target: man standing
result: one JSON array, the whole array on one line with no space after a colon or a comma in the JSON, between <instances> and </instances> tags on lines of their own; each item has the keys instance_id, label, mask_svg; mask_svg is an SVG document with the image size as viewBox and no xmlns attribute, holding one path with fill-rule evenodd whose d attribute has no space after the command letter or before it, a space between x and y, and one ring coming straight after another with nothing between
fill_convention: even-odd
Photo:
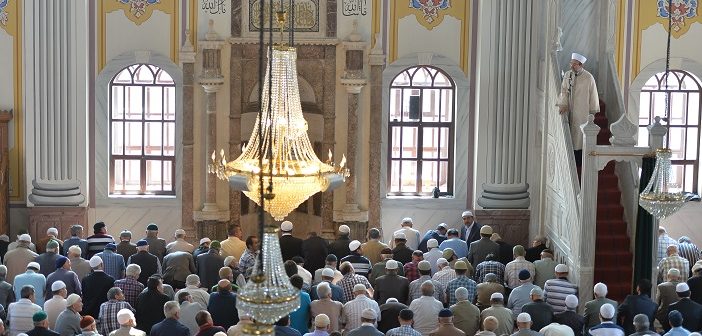
<instances>
[{"instance_id":1,"label":"man standing","mask_svg":"<svg viewBox=\"0 0 702 336\"><path fill-rule=\"evenodd\" d=\"M667 281L662 283L657 286L656 299L658 306L656 317L659 321L664 321L667 317L669 305L679 300L676 291L676 287L679 283L680 274L679 270L675 268L670 268L667 273Z\"/></svg>"},{"instance_id":2,"label":"man standing","mask_svg":"<svg viewBox=\"0 0 702 336\"><path fill-rule=\"evenodd\" d=\"M370 260L371 264L374 265L378 262L382 260L381 255L381 251L389 246L380 241L380 231L376 228L371 228L368 233L368 241L362 244L363 255Z\"/></svg>"},{"instance_id":3,"label":"man standing","mask_svg":"<svg viewBox=\"0 0 702 336\"><path fill-rule=\"evenodd\" d=\"M624 336L624 330L613 322L613 320L616 310L611 304L605 303L600 308L599 314L601 323L589 329L588 333L593 336Z\"/></svg>"},{"instance_id":4,"label":"man standing","mask_svg":"<svg viewBox=\"0 0 702 336\"><path fill-rule=\"evenodd\" d=\"M293 223L289 221L283 221L280 226L282 234L280 238L280 244L283 261L292 260L293 257L298 256L302 257L302 245L303 243L302 239L292 236L293 227Z\"/></svg>"},{"instance_id":5,"label":"man standing","mask_svg":"<svg viewBox=\"0 0 702 336\"><path fill-rule=\"evenodd\" d=\"M570 294L578 296L578 288L576 284L569 282L567 278L569 270L565 264L559 264L554 268L556 279L547 280L544 287L544 297L547 303L550 304L553 309L554 313L559 313L567 310L565 303L566 296Z\"/></svg>"},{"instance_id":6,"label":"man standing","mask_svg":"<svg viewBox=\"0 0 702 336\"><path fill-rule=\"evenodd\" d=\"M201 288L201 285L199 276L195 274L191 274L186 277L186 287L180 290L175 294L178 298L182 292L187 292L191 297L191 301L200 304L203 308L206 307L209 301L210 295L205 289Z\"/></svg>"},{"instance_id":7,"label":"man standing","mask_svg":"<svg viewBox=\"0 0 702 336\"><path fill-rule=\"evenodd\" d=\"M407 301L411 303L415 299L421 297L421 285L426 281L430 281L434 284L435 290L435 297L438 301L443 302L445 301L444 294L444 286L437 281L431 279L431 266L429 262L425 260L419 262L417 267L420 277L415 280L410 282L409 289L409 297Z\"/></svg>"},{"instance_id":8,"label":"man standing","mask_svg":"<svg viewBox=\"0 0 702 336\"><path fill-rule=\"evenodd\" d=\"M555 278L554 270L558 263L558 262L553 259L553 251L549 249L544 249L546 250L541 251L541 259L534 261L534 284L542 289L547 280Z\"/></svg>"},{"instance_id":9,"label":"man standing","mask_svg":"<svg viewBox=\"0 0 702 336\"><path fill-rule=\"evenodd\" d=\"M308 238L303 241L302 249L302 253L305 261L304 266L305 269L312 274L314 274L316 270L325 266L325 259L328 254L328 249L326 240L313 231L308 234Z\"/></svg>"},{"instance_id":10,"label":"man standing","mask_svg":"<svg viewBox=\"0 0 702 336\"><path fill-rule=\"evenodd\" d=\"M10 327L9 330L9 336L16 336L20 333L25 333L33 328L33 322L32 318L35 313L42 310L41 306L34 303L35 299L35 293L34 289L30 284L21 288L19 297L21 298L16 302L11 303L8 307L7 312L7 321Z\"/></svg>"},{"instance_id":11,"label":"man standing","mask_svg":"<svg viewBox=\"0 0 702 336\"><path fill-rule=\"evenodd\" d=\"M420 234L418 230L412 228L413 224L412 218L407 217L402 219L401 225L401 229L395 231L393 234L395 241L391 242L390 246L392 247L396 246L397 242L396 237L398 233L404 234L406 241L406 245L412 252L418 248L420 240ZM397 260L401 262L401 260Z\"/></svg>"},{"instance_id":12,"label":"man standing","mask_svg":"<svg viewBox=\"0 0 702 336\"><path fill-rule=\"evenodd\" d=\"M459 238L459 234L458 230L454 229L448 229L447 234L448 238L439 244L439 250L443 250L449 248L453 249L455 254L456 254L457 258L463 258L467 257L468 253L468 246L465 241Z\"/></svg>"},{"instance_id":13,"label":"man standing","mask_svg":"<svg viewBox=\"0 0 702 336\"><path fill-rule=\"evenodd\" d=\"M71 270L76 273L80 281L92 271L87 260L82 257L83 251L79 246L73 245L68 248L68 258L71 266Z\"/></svg>"},{"instance_id":14,"label":"man standing","mask_svg":"<svg viewBox=\"0 0 702 336\"><path fill-rule=\"evenodd\" d=\"M220 250L221 246L220 242L215 240L211 244L208 252L197 257L198 273L202 285L206 288L210 288L215 285L216 285L219 280L219 270L224 264L224 258L220 254Z\"/></svg>"},{"instance_id":15,"label":"man standing","mask_svg":"<svg viewBox=\"0 0 702 336\"><path fill-rule=\"evenodd\" d=\"M510 310L504 307L504 296L499 293L493 293L490 299L490 307L485 309L481 313L481 317L484 321L484 319L489 316L493 316L499 321L497 330L494 332L499 335L509 334L513 330L514 320L512 314Z\"/></svg>"},{"instance_id":16,"label":"man standing","mask_svg":"<svg viewBox=\"0 0 702 336\"><path fill-rule=\"evenodd\" d=\"M463 224L461 230L460 239L465 240L468 245L472 244L471 243L480 239L480 230L482 226L474 220L474 216L472 211L467 210L462 213L462 218Z\"/></svg>"},{"instance_id":17,"label":"man standing","mask_svg":"<svg viewBox=\"0 0 702 336\"><path fill-rule=\"evenodd\" d=\"M87 238L88 250L85 259L89 259L96 254L103 251L105 247L108 243L115 243L114 238L107 234L106 226L104 222L101 221L94 224L94 234Z\"/></svg>"},{"instance_id":18,"label":"man standing","mask_svg":"<svg viewBox=\"0 0 702 336\"><path fill-rule=\"evenodd\" d=\"M378 319L378 313L375 309L366 308L361 312L360 317L360 324L357 328L351 329L347 327L346 329L348 332L345 336L383 336L383 334L375 328L376 322L377 317Z\"/></svg>"},{"instance_id":19,"label":"man standing","mask_svg":"<svg viewBox=\"0 0 702 336\"><path fill-rule=\"evenodd\" d=\"M384 303L380 305L380 319L378 323L378 330L385 333L391 329L395 328L400 326L398 317L401 311L409 307L403 303L398 302L397 298L388 298Z\"/></svg>"},{"instance_id":20,"label":"man standing","mask_svg":"<svg viewBox=\"0 0 702 336\"><path fill-rule=\"evenodd\" d=\"M398 231L396 231L394 235L394 247L392 251L393 253L393 259L403 264L403 265L412 261L412 255L414 250L410 248L407 244L407 237L405 233Z\"/></svg>"},{"instance_id":21,"label":"man standing","mask_svg":"<svg viewBox=\"0 0 702 336\"><path fill-rule=\"evenodd\" d=\"M38 255L30 249L31 237L29 234L21 234L18 239L16 248L7 252L4 259L4 264L7 268L7 272L6 281L14 285L15 276L24 272L29 262L33 262Z\"/></svg>"},{"instance_id":22,"label":"man standing","mask_svg":"<svg viewBox=\"0 0 702 336\"><path fill-rule=\"evenodd\" d=\"M103 335L107 335L113 331L119 329L119 323L117 320L117 313L124 308L134 312L134 307L124 300L125 298L124 294L119 287L112 287L107 294L108 300L100 305L100 308L98 318L100 322L100 333Z\"/></svg>"},{"instance_id":23,"label":"man standing","mask_svg":"<svg viewBox=\"0 0 702 336\"><path fill-rule=\"evenodd\" d=\"M409 284L408 279L397 274L398 266L398 262L394 260L391 260L386 263L386 275L378 277L374 288L374 299L378 302L384 302L390 298L395 298L402 303L407 303Z\"/></svg>"},{"instance_id":24,"label":"man standing","mask_svg":"<svg viewBox=\"0 0 702 336\"><path fill-rule=\"evenodd\" d=\"M105 273L109 275L116 280L122 279L124 277L125 269L125 265L123 256L119 254L115 253L116 249L116 245L113 243L108 243L105 247L104 251L96 254L98 256L102 259L104 267Z\"/></svg>"},{"instance_id":25,"label":"man standing","mask_svg":"<svg viewBox=\"0 0 702 336\"><path fill-rule=\"evenodd\" d=\"M138 279L145 287L149 277L154 274L161 274L162 270L160 261L157 256L149 252L149 242L143 239L137 242L137 253L129 257L127 264L136 264L140 266L141 272ZM223 263L223 259L221 264Z\"/></svg>"},{"instance_id":26,"label":"man standing","mask_svg":"<svg viewBox=\"0 0 702 336\"><path fill-rule=\"evenodd\" d=\"M507 307L513 311L513 316L516 318L522 311L522 307L527 303L531 302L531 290L538 287L531 282L530 274L528 270L524 269L519 272L518 278L519 276L520 285L514 288L510 293L508 298Z\"/></svg>"},{"instance_id":27,"label":"man standing","mask_svg":"<svg viewBox=\"0 0 702 336\"><path fill-rule=\"evenodd\" d=\"M40 271L45 277L52 273L56 268L56 263L57 259L61 256L58 252L59 252L59 245L57 240L49 240L45 248L45 252L38 255L34 261L40 264L41 269Z\"/></svg>"},{"instance_id":28,"label":"man standing","mask_svg":"<svg viewBox=\"0 0 702 336\"><path fill-rule=\"evenodd\" d=\"M657 307L656 303L652 301L650 296L652 284L649 279L640 279L637 285L637 295L628 295L618 309L618 325L624 328L626 334L629 335L635 332L634 325L633 325L636 315L643 314L647 317L647 322L654 320Z\"/></svg>"},{"instance_id":29,"label":"man standing","mask_svg":"<svg viewBox=\"0 0 702 336\"><path fill-rule=\"evenodd\" d=\"M547 249L547 238L542 235L537 235L532 242L531 246L526 251L525 259L530 262L534 262L538 260L543 250Z\"/></svg>"},{"instance_id":30,"label":"man standing","mask_svg":"<svg viewBox=\"0 0 702 336\"><path fill-rule=\"evenodd\" d=\"M514 259L505 265L505 281L510 289L513 289L522 284L521 283L518 276L521 271L525 269L529 271L531 279L535 274L535 268L533 264L525 259L525 255L526 251L522 245L516 245L512 251Z\"/></svg>"},{"instance_id":31,"label":"man standing","mask_svg":"<svg viewBox=\"0 0 702 336\"><path fill-rule=\"evenodd\" d=\"M198 325L195 319L198 312L206 309L206 307L197 302L193 302L191 295L186 291L178 293L177 298L180 303L180 317L179 321L187 327L188 327L191 336L196 335L199 329Z\"/></svg>"},{"instance_id":32,"label":"man standing","mask_svg":"<svg viewBox=\"0 0 702 336\"><path fill-rule=\"evenodd\" d=\"M689 277L689 272L691 268L689 264L689 261L682 257L678 253L678 245L672 245L667 248L667 257L661 259L658 265L658 278L659 282L663 282L663 275L667 273L669 269L674 268L680 271L680 282L686 282Z\"/></svg>"},{"instance_id":33,"label":"man standing","mask_svg":"<svg viewBox=\"0 0 702 336\"><path fill-rule=\"evenodd\" d=\"M61 256L56 260L56 270L47 277L46 284L46 293L45 298L49 300L54 289L51 289L53 285L56 281L61 281L66 289L68 295L75 293L81 295L82 293L81 284L77 274L71 271L71 264L68 258Z\"/></svg>"},{"instance_id":34,"label":"man standing","mask_svg":"<svg viewBox=\"0 0 702 336\"><path fill-rule=\"evenodd\" d=\"M326 282L329 286L331 293L331 299L335 301L343 302L344 298L343 289L339 286L333 283L334 277L334 270L330 268L323 268L321 275L322 280L320 283L313 286L310 291L311 300L315 300L319 299L316 290L319 285Z\"/></svg>"},{"instance_id":35,"label":"man standing","mask_svg":"<svg viewBox=\"0 0 702 336\"><path fill-rule=\"evenodd\" d=\"M577 53L572 53L570 64L570 70L565 73L561 86L561 94L558 103L560 114L568 113L571 134L576 163L578 166L582 166L582 134L580 130L580 126L588 121L588 114L595 114L599 112L599 100L596 83L592 75L582 67L587 60L585 56Z\"/></svg>"},{"instance_id":36,"label":"man standing","mask_svg":"<svg viewBox=\"0 0 702 336\"><path fill-rule=\"evenodd\" d=\"M129 303L132 307L136 306L138 296L144 289L144 285L138 281L141 271L141 267L136 264L129 264L126 269L126 274L125 278L118 280L114 282L114 286L119 288L123 293L125 301Z\"/></svg>"},{"instance_id":37,"label":"man standing","mask_svg":"<svg viewBox=\"0 0 702 336\"><path fill-rule=\"evenodd\" d=\"M418 265L423 259L423 252L420 250L415 250L412 254L412 258L411 262L405 264L403 267L404 276L411 282L419 278Z\"/></svg>"},{"instance_id":38,"label":"man standing","mask_svg":"<svg viewBox=\"0 0 702 336\"><path fill-rule=\"evenodd\" d=\"M83 226L78 224L74 224L70 228L71 237L65 240L63 243L64 252L66 253L66 256L68 256L68 252L70 247L76 245L80 247L83 254L80 257L85 258L87 254L88 245L86 240L81 238L83 233Z\"/></svg>"},{"instance_id":39,"label":"man standing","mask_svg":"<svg viewBox=\"0 0 702 336\"><path fill-rule=\"evenodd\" d=\"M163 260L163 276L164 282L175 288L184 288L186 285L186 277L197 272L192 254L186 251L175 251L166 255Z\"/></svg>"},{"instance_id":40,"label":"man standing","mask_svg":"<svg viewBox=\"0 0 702 336\"><path fill-rule=\"evenodd\" d=\"M351 241L349 237L350 235L350 228L346 225L342 225L338 227L337 239L329 245L329 253L333 254L337 256L337 260L340 260L350 254L349 245Z\"/></svg>"},{"instance_id":41,"label":"man standing","mask_svg":"<svg viewBox=\"0 0 702 336\"><path fill-rule=\"evenodd\" d=\"M538 336L543 335L537 331L533 330L531 316L527 313L520 313L517 317L517 325L518 331L512 334L512 336ZM497 333L497 330L494 331Z\"/></svg>"},{"instance_id":42,"label":"man standing","mask_svg":"<svg viewBox=\"0 0 702 336\"><path fill-rule=\"evenodd\" d=\"M681 282L676 286L676 290L679 300L668 307L668 312L677 311L682 314L683 320L683 327L689 330L694 331L702 330L702 321L700 321L700 316L702 316L702 305L695 302L690 299L690 291L687 283ZM666 332L672 325L672 321L660 321L663 327ZM671 326L667 325L670 323Z\"/></svg>"},{"instance_id":43,"label":"man standing","mask_svg":"<svg viewBox=\"0 0 702 336\"><path fill-rule=\"evenodd\" d=\"M678 240L678 251L680 256L688 260L690 267L689 274L692 274L692 267L700 258L700 251L698 247L693 243L689 237L685 236L681 236Z\"/></svg>"},{"instance_id":44,"label":"man standing","mask_svg":"<svg viewBox=\"0 0 702 336\"><path fill-rule=\"evenodd\" d=\"M56 321L56 330L60 332L61 336L73 336L81 333L80 323L81 317L79 313L83 308L82 298L76 294L72 294L67 297L66 308L58 317Z\"/></svg>"},{"instance_id":45,"label":"man standing","mask_svg":"<svg viewBox=\"0 0 702 336\"><path fill-rule=\"evenodd\" d=\"M341 323L345 325L344 329L349 330L353 330L361 326L362 322L360 317L364 316L361 313L368 309L372 310L375 315L373 318L373 323L375 326L376 319L380 312L378 303L367 296L367 290L365 285L361 284L356 284L353 288L354 299L345 303L342 309L341 319Z\"/></svg>"},{"instance_id":46,"label":"man standing","mask_svg":"<svg viewBox=\"0 0 702 336\"><path fill-rule=\"evenodd\" d=\"M149 336L190 336L190 332L187 327L179 322L180 314L180 307L176 301L169 301L164 304L163 308L165 319L152 327Z\"/></svg>"},{"instance_id":47,"label":"man standing","mask_svg":"<svg viewBox=\"0 0 702 336\"><path fill-rule=\"evenodd\" d=\"M504 296L505 294L505 287L498 280L497 276L493 273L489 273L484 277L485 281L477 285L476 290L476 304L480 309L484 309L491 306L490 300L493 294L498 293Z\"/></svg>"},{"instance_id":48,"label":"man standing","mask_svg":"<svg viewBox=\"0 0 702 336\"><path fill-rule=\"evenodd\" d=\"M35 294L34 302L41 307L45 301L45 296L44 292L46 287L46 279L44 275L40 273L40 267L38 263L34 262L31 262L26 265L26 272L16 276L13 285L15 293L15 297L21 297L21 291L28 285L33 287L33 294Z\"/></svg>"},{"instance_id":49,"label":"man standing","mask_svg":"<svg viewBox=\"0 0 702 336\"><path fill-rule=\"evenodd\" d=\"M148 241L148 252L158 257L159 261L162 261L165 255L166 251L166 243L164 239L158 237L158 227L155 223L151 223L147 225L145 233L146 237L142 239Z\"/></svg>"},{"instance_id":50,"label":"man standing","mask_svg":"<svg viewBox=\"0 0 702 336\"><path fill-rule=\"evenodd\" d=\"M370 262L367 258L362 255L363 252L361 247L361 243L357 240L354 240L349 243L348 247L350 252L350 254L343 258L340 262L349 262L353 267L356 274L368 277L369 272L372 266Z\"/></svg>"},{"instance_id":51,"label":"man standing","mask_svg":"<svg viewBox=\"0 0 702 336\"><path fill-rule=\"evenodd\" d=\"M450 281L447 285L445 289L445 295L448 306L450 306L456 303L455 290L459 288L459 287L463 287L467 289L469 294L469 301L473 302L476 294L477 286L476 282L469 278L466 274L467 270L467 266L465 262L460 260L455 263L454 267L456 275L456 278Z\"/></svg>"},{"instance_id":52,"label":"man standing","mask_svg":"<svg viewBox=\"0 0 702 336\"><path fill-rule=\"evenodd\" d=\"M194 246L185 240L186 234L185 230L181 229L177 229L174 234L175 241L171 242L166 245L166 253L168 254L179 251L186 252L192 254L194 250ZM242 244L243 246L243 241Z\"/></svg>"},{"instance_id":53,"label":"man standing","mask_svg":"<svg viewBox=\"0 0 702 336\"><path fill-rule=\"evenodd\" d=\"M449 309L442 309L438 315L438 327L429 333L432 336L465 336L465 333L461 330L455 327L453 321L453 312Z\"/></svg>"},{"instance_id":54,"label":"man standing","mask_svg":"<svg viewBox=\"0 0 702 336\"><path fill-rule=\"evenodd\" d=\"M110 333L109 336L146 336L146 333L143 331L135 328L137 322L133 312L128 309L121 309L117 314L117 318L120 328Z\"/></svg>"},{"instance_id":55,"label":"man standing","mask_svg":"<svg viewBox=\"0 0 702 336\"><path fill-rule=\"evenodd\" d=\"M553 319L553 308L547 303L542 300L543 292L540 288L536 287L531 290L530 294L532 302L525 304L522 308L522 312L527 313L531 316L532 322L532 330L537 331L551 323Z\"/></svg>"},{"instance_id":56,"label":"man standing","mask_svg":"<svg viewBox=\"0 0 702 336\"><path fill-rule=\"evenodd\" d=\"M48 314L49 328L55 330L55 325L59 314L65 309L67 300L66 299L67 294L66 290L66 286L64 282L59 280L55 282L51 285L51 292L53 295L53 297L44 303L44 311Z\"/></svg>"},{"instance_id":57,"label":"man standing","mask_svg":"<svg viewBox=\"0 0 702 336\"><path fill-rule=\"evenodd\" d=\"M657 257L656 263L659 263L662 259L666 257L666 253L669 246L678 245L677 241L669 236L665 227L659 226L658 233Z\"/></svg>"},{"instance_id":58,"label":"man standing","mask_svg":"<svg viewBox=\"0 0 702 336\"><path fill-rule=\"evenodd\" d=\"M59 336L60 334L54 331L49 329L49 325L47 315L45 311L40 311L33 314L32 319L34 324L34 328L26 333L29 336Z\"/></svg>"},{"instance_id":59,"label":"man standing","mask_svg":"<svg viewBox=\"0 0 702 336\"><path fill-rule=\"evenodd\" d=\"M116 252L122 256L124 260L125 265L128 265L128 261L131 256L137 253L137 249L135 244L131 243L132 234L129 230L125 230L120 233L120 243L117 245ZM107 336L106 334L102 336Z\"/></svg>"},{"instance_id":60,"label":"man standing","mask_svg":"<svg viewBox=\"0 0 702 336\"><path fill-rule=\"evenodd\" d=\"M239 269L246 279L247 281L254 271L253 269L254 265L259 253L259 242L257 236L249 236L246 240L246 249L242 255L239 261ZM198 264L198 268L200 267Z\"/></svg>"},{"instance_id":61,"label":"man standing","mask_svg":"<svg viewBox=\"0 0 702 336\"><path fill-rule=\"evenodd\" d=\"M206 237L200 239L198 247L193 251L193 256L197 261L197 256L208 251L211 242L210 238Z\"/></svg>"},{"instance_id":62,"label":"man standing","mask_svg":"<svg viewBox=\"0 0 702 336\"><path fill-rule=\"evenodd\" d=\"M354 299L356 289L359 284L364 286L368 290L372 290L372 287L367 278L363 276L356 274L353 266L348 262L343 262L339 268L343 276L341 280L336 284L341 287L344 293L344 299L340 302L345 303Z\"/></svg>"},{"instance_id":63,"label":"man standing","mask_svg":"<svg viewBox=\"0 0 702 336\"><path fill-rule=\"evenodd\" d=\"M37 241L37 253L41 254L46 252L45 246L51 241L56 241L58 246L57 249L57 253L63 254L63 248L62 246L63 242L57 238L58 234L58 229L54 227L50 227L52 228L47 229L46 236L42 238Z\"/></svg>"},{"instance_id":64,"label":"man standing","mask_svg":"<svg viewBox=\"0 0 702 336\"><path fill-rule=\"evenodd\" d=\"M221 241L221 255L224 257L232 256L238 261L246 248L246 244L242 239L242 231L240 226L236 225L229 225L227 229L228 236L227 239Z\"/></svg>"},{"instance_id":65,"label":"man standing","mask_svg":"<svg viewBox=\"0 0 702 336\"><path fill-rule=\"evenodd\" d=\"M107 294L110 288L114 287L114 279L105 273L102 260L97 256L93 256L89 262L93 272L84 278L82 282L83 297L85 298L85 304L82 313L84 315L99 316L100 308L101 304L107 301Z\"/></svg>"},{"instance_id":66,"label":"man standing","mask_svg":"<svg viewBox=\"0 0 702 336\"><path fill-rule=\"evenodd\" d=\"M496 243L490 240L493 231L491 226L485 225L480 228L480 239L471 243L470 244L468 253L467 258L471 265L477 265L484 261L486 256L489 254L493 254L495 257L495 259L499 259L499 245Z\"/></svg>"},{"instance_id":67,"label":"man standing","mask_svg":"<svg viewBox=\"0 0 702 336\"><path fill-rule=\"evenodd\" d=\"M475 335L480 329L481 317L479 308L472 304L469 300L469 294L467 289L462 287L455 290L455 294L457 302L453 305L450 308L454 316L454 320L453 321L456 327L461 330L467 335Z\"/></svg>"},{"instance_id":68,"label":"man standing","mask_svg":"<svg viewBox=\"0 0 702 336\"><path fill-rule=\"evenodd\" d=\"M447 233L448 227L446 223L440 223L435 230L428 230L424 236L421 240L419 244L418 249L425 253L428 252L429 248L427 244L430 239L435 239L439 244L447 239Z\"/></svg>"},{"instance_id":69,"label":"man standing","mask_svg":"<svg viewBox=\"0 0 702 336\"><path fill-rule=\"evenodd\" d=\"M438 259L443 257L443 252L438 248L439 244L436 239L430 239L427 243L428 252L423 253L423 259L429 262L431 266L431 274L438 272L437 263Z\"/></svg>"},{"instance_id":70,"label":"man standing","mask_svg":"<svg viewBox=\"0 0 702 336\"><path fill-rule=\"evenodd\" d=\"M564 325L568 327L573 331L574 335L579 335L582 333L585 322L585 318L577 313L577 309L579 302L578 298L573 295L568 295L565 300L567 311L554 315L553 322L559 324Z\"/></svg>"},{"instance_id":71,"label":"man standing","mask_svg":"<svg viewBox=\"0 0 702 336\"><path fill-rule=\"evenodd\" d=\"M421 334L412 327L413 323L414 313L409 309L404 309L400 311L398 318L400 326L387 331L386 336L421 336Z\"/></svg>"},{"instance_id":72,"label":"man standing","mask_svg":"<svg viewBox=\"0 0 702 336\"><path fill-rule=\"evenodd\" d=\"M615 312L613 320L616 321L616 314L617 302L613 300L605 298L608 290L606 285L602 283L597 283L594 287L594 291L595 299L590 301L585 304L584 316L585 320L585 326L586 330L588 330L596 325L600 323L599 318L599 311L601 306L606 303L611 304L615 308Z\"/></svg>"},{"instance_id":73,"label":"man standing","mask_svg":"<svg viewBox=\"0 0 702 336\"><path fill-rule=\"evenodd\" d=\"M418 331L423 335L427 335L436 328L438 323L437 320L438 313L444 308L442 303L434 298L434 288L433 283L429 281L425 281L421 286L422 296L419 298L412 301L409 308L414 314L414 329Z\"/></svg>"}]
</instances>

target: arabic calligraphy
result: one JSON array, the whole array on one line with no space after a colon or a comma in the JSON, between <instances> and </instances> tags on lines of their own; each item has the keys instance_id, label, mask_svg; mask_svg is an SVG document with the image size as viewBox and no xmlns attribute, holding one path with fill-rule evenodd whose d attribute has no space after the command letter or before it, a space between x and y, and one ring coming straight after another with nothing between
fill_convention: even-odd
<instances>
[{"instance_id":1,"label":"arabic calligraphy","mask_svg":"<svg viewBox=\"0 0 702 336\"><path fill-rule=\"evenodd\" d=\"M225 0L202 0L202 10L209 13L210 14L223 14L227 13L226 7Z\"/></svg>"},{"instance_id":2,"label":"arabic calligraphy","mask_svg":"<svg viewBox=\"0 0 702 336\"><path fill-rule=\"evenodd\" d=\"M294 7L294 28L295 32L319 32L319 0L296 0ZM262 26L259 20L260 6L260 0L249 0L249 26L250 31L260 31ZM265 5L264 14L264 31L268 31L270 28L266 22L269 15L269 7ZM284 2L284 10L289 13L289 6L288 2ZM277 24L274 23L274 30L277 29ZM289 27L285 27L285 31L289 31ZM277 7L272 10L277 11ZM288 15L288 19L292 16Z\"/></svg>"},{"instance_id":3,"label":"arabic calligraphy","mask_svg":"<svg viewBox=\"0 0 702 336\"><path fill-rule=\"evenodd\" d=\"M342 9L342 14L345 16L357 16L359 15L363 16L367 15L367 0L343 0Z\"/></svg>"}]
</instances>

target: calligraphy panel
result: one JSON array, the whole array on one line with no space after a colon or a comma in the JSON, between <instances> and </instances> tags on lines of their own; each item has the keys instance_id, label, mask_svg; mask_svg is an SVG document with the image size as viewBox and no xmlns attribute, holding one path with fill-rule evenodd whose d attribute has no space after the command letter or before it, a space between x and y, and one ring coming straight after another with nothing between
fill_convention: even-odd
<instances>
[{"instance_id":1,"label":"calligraphy panel","mask_svg":"<svg viewBox=\"0 0 702 336\"><path fill-rule=\"evenodd\" d=\"M283 10L286 11L288 20L294 18L294 31L303 33L308 32L320 32L320 0L296 0L294 4L294 13L291 14L288 1L283 1ZM248 14L249 32L259 32L262 28L265 32L270 30L269 17L270 17L268 1L263 0L249 0ZM260 19L260 1L264 1L264 14L263 12L264 21L262 26ZM273 11L280 11L280 3L275 1ZM279 31L280 29L274 21L273 31ZM285 31L289 31L288 23L286 23ZM273 13L274 20L275 22L275 13Z\"/></svg>"},{"instance_id":2,"label":"calligraphy panel","mask_svg":"<svg viewBox=\"0 0 702 336\"><path fill-rule=\"evenodd\" d=\"M347 16L363 16L367 15L368 11L368 0L343 0L342 5L342 15Z\"/></svg>"}]
</instances>

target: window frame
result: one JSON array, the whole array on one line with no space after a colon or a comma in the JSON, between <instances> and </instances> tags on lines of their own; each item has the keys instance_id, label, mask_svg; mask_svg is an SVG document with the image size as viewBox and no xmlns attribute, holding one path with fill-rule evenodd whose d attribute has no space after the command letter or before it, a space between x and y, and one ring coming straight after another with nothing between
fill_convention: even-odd
<instances>
[{"instance_id":1,"label":"window frame","mask_svg":"<svg viewBox=\"0 0 702 336\"><path fill-rule=\"evenodd\" d=\"M178 164L178 134L177 127L178 113L178 86L173 75L163 68L155 64L139 62L124 67L111 78L108 84L107 92L108 150L108 197L134 196L138 197L149 196L177 196L177 185L176 168ZM139 119L128 118L124 111L121 118L115 118L113 111L113 90L115 86L122 87L122 107L126 110L127 102L126 87L140 87L141 101L141 115ZM115 190L115 166L117 160L122 160L123 164L122 175L124 180L126 176L126 160L139 160L139 173L140 187L139 191L123 190ZM127 145L126 136L126 123L141 123L141 154L125 154ZM161 123L161 155L146 154L145 147L147 143L147 127L148 123ZM157 119L148 119L145 114L147 109L147 91L149 87L161 87L161 117ZM147 161L157 161L161 163L161 190L147 190ZM114 122L123 123L122 132L122 154L113 154L113 126ZM152 83L136 82L137 71L149 70L153 78ZM170 162L170 174L171 190L164 190L164 166L165 162ZM129 73L130 83L116 81L125 70ZM159 83L161 71L170 78L172 83ZM166 103L169 98L165 88L172 88L172 106L166 107ZM165 141L166 124L172 124L170 137L170 141ZM173 143L172 155L165 155L168 142ZM166 108L171 108L173 115L171 119L166 118Z\"/></svg>"},{"instance_id":2,"label":"window frame","mask_svg":"<svg viewBox=\"0 0 702 336\"><path fill-rule=\"evenodd\" d=\"M454 79L445 71L437 67L425 65L414 65L406 68L396 74L392 79L388 88L389 95L393 96L393 90L400 89L400 98L398 102L402 105L407 91L418 90L420 99L420 116L418 120L404 121L405 110L401 112L401 121L391 119L393 111L392 98L388 102L388 115L387 133L388 137L387 160L386 196L415 196L422 197L431 196L433 192L423 192L422 177L423 162L437 162L437 174L434 178L434 182L438 182L441 177L441 162L447 162L446 190L439 191L439 196L454 196L455 150L456 133L457 85ZM400 143L400 157L393 157L393 129L399 127L401 134L404 127L416 127L416 157L407 159L402 156L402 135ZM402 173L402 162L416 162L415 191L410 192L398 190L392 191L393 180L401 179ZM439 121L422 121L425 92L429 90L438 90L438 115ZM426 129L435 129L439 131L437 147L437 158L425 158L423 146ZM451 93L450 122L441 121L443 104L442 97L443 90L447 90ZM432 83L428 85L423 84L419 85L414 83L415 75L426 68ZM447 156L443 159L441 155L442 144L441 129L447 128L448 133ZM436 85L437 75L443 75L448 81L450 85L446 86ZM409 85L396 85L396 80L405 74L409 77ZM400 162L398 176L393 176L393 161Z\"/></svg>"}]
</instances>

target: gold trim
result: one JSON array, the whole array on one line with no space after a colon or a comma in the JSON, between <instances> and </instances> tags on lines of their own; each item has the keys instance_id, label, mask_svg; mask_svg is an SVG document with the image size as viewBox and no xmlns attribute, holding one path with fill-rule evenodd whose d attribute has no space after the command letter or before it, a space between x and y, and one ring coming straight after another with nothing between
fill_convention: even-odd
<instances>
[{"instance_id":1,"label":"gold trim","mask_svg":"<svg viewBox=\"0 0 702 336\"><path fill-rule=\"evenodd\" d=\"M372 23L372 28L373 32L372 37L374 38L381 30L381 20L382 14L381 16L382 8L382 1L377 0L373 2L374 4Z\"/></svg>"},{"instance_id":2,"label":"gold trim","mask_svg":"<svg viewBox=\"0 0 702 336\"><path fill-rule=\"evenodd\" d=\"M607 152L602 152L592 151L587 154L590 156L614 156L635 157L644 157L653 153L654 152L644 153L627 153Z\"/></svg>"},{"instance_id":3,"label":"gold trim","mask_svg":"<svg viewBox=\"0 0 702 336\"><path fill-rule=\"evenodd\" d=\"M469 65L470 49L472 42L469 35L470 29L469 25L471 24L471 12L472 0L466 0L464 17L462 21L461 34L460 66L463 70L465 74L467 74Z\"/></svg>"},{"instance_id":4,"label":"gold trim","mask_svg":"<svg viewBox=\"0 0 702 336\"><path fill-rule=\"evenodd\" d=\"M632 62L631 69L632 75L630 81L637 77L640 71L640 67L641 41L641 10L642 6L638 3L634 2L635 10L636 14L634 18L635 22L635 30L633 47L634 53L632 56Z\"/></svg>"},{"instance_id":5,"label":"gold trim","mask_svg":"<svg viewBox=\"0 0 702 336\"><path fill-rule=\"evenodd\" d=\"M195 48L197 51L197 41L198 43L197 34L197 24L198 10L196 4L197 0L190 0L189 26L187 29L190 31L190 42ZM182 0L187 1L189 0Z\"/></svg>"},{"instance_id":6,"label":"gold trim","mask_svg":"<svg viewBox=\"0 0 702 336\"><path fill-rule=\"evenodd\" d=\"M389 47L389 51L388 64L394 62L397 58L397 46L398 42L397 37L397 27L398 23L397 16L396 1L391 1L390 12L390 29L391 33L390 36L389 41L387 41Z\"/></svg>"},{"instance_id":7,"label":"gold trim","mask_svg":"<svg viewBox=\"0 0 702 336\"><path fill-rule=\"evenodd\" d=\"M617 73L619 77L620 84L624 85L624 74L622 70L624 62L624 55L623 55L625 48L624 44L626 43L625 33L626 29L626 13L627 9L626 5L627 1L625 0L620 0L618 5L616 9L617 11L617 29L619 30L615 41L616 45L616 54L615 62L617 69Z\"/></svg>"}]
</instances>

